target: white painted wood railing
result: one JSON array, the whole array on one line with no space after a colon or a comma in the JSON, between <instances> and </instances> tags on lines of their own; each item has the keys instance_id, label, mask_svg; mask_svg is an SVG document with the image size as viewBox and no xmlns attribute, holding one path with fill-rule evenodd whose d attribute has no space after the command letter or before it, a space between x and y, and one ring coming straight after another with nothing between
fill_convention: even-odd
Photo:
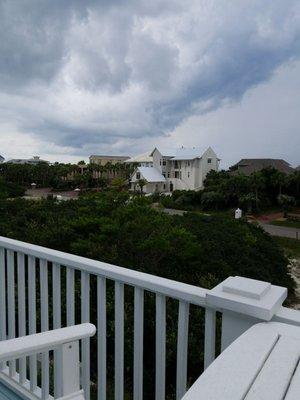
<instances>
[{"instance_id":1,"label":"white painted wood railing","mask_svg":"<svg viewBox=\"0 0 300 400\"><path fill-rule=\"evenodd\" d=\"M178 300L179 308L177 350L177 373L176 396L179 400L187 390L188 327L190 303L204 308L207 290L189 285L124 268L6 238L0 237L0 335L3 340L49 330L49 314L53 314L52 326L56 329L62 326L61 312L62 300L61 295L62 275L66 280L66 326L75 325L75 295L76 271L80 271L81 301L81 323L90 322L90 275L97 276L97 296L98 380L98 400L105 400L107 395L106 318L106 280L115 281L115 400L122 400L124 396L124 285L134 286L134 365L133 394L135 400L141 400L143 396L143 359L144 291L150 291L156 295L156 353L155 394L156 400L163 400L165 396L166 368L166 301L168 297ZM22 358L16 370L15 360L9 361L9 376L14 379L18 376L19 383L24 384L28 377L33 393L38 385L38 364L36 356L32 355L29 362L29 376L27 376L26 358ZM207 309L205 335L205 364L208 365L214 359L215 311ZM82 383L86 398L90 398L90 340L84 338L81 349ZM51 394L57 397L55 393L49 393L49 354L44 352L41 361L41 380L42 400L47 400ZM55 359L55 371L60 371L59 360ZM49 287L49 275L52 281L52 288ZM41 322L37 327L37 319ZM40 293L38 299L36 293ZM50 308L52 299L52 311ZM40 309L40 315L36 314Z\"/></svg>"},{"instance_id":2,"label":"white painted wood railing","mask_svg":"<svg viewBox=\"0 0 300 400\"><path fill-rule=\"evenodd\" d=\"M7 362L19 362L19 381L22 389L27 389L30 395L39 395L40 391L37 387L33 388L26 378L26 357L32 357L42 353L42 357L50 351L55 351L55 358L60 361L55 368L56 377L54 390L58 397L73 395L78 396L83 399L84 397L83 391L80 391L80 374L79 351L79 341L90 337L94 335L96 331L95 326L89 323L58 329L50 331L29 335L7 340L0 342L0 351L1 373L4 374L7 367ZM46 388L42 386L42 393ZM18 386L14 386L18 390Z\"/></svg>"},{"instance_id":3,"label":"white painted wood railing","mask_svg":"<svg viewBox=\"0 0 300 400\"><path fill-rule=\"evenodd\" d=\"M0 341L38 332L61 328L63 324L69 326L90 321L90 312L91 278L97 281L96 289L97 325L97 369L93 364L93 370L97 370L97 400L107 400L107 315L106 286L109 281L114 281L114 319L115 325L114 356L114 392L115 400L124 400L124 294L126 285L134 288L134 337L133 360L133 400L143 400L144 296L147 291L155 294L155 378L153 391L156 400L164 400L166 395L166 320L167 316L166 301L169 297L178 301L176 396L177 400L181 399L187 389L188 343L190 305L205 308L204 366L206 367L215 359L216 343L216 311L222 311L227 334L226 342L230 342L242 332L257 321L253 317L242 318L238 311L234 314L218 307L214 308L207 302L207 298L212 291L128 269L14 240L0 237ZM24 356L18 364L13 360L9 360L9 377L23 385L29 379L31 391L35 394L37 386L41 387L41 400L48 400L51 395L58 399L59 393L50 391L49 352L44 352L40 363L35 354L30 355L29 366ZM81 354L82 385L86 399L90 399L90 342L88 337L82 341ZM299 313L282 307L273 319L291 324L300 325ZM60 374L60 357L54 357L54 387L57 387ZM66 319L62 322L62 311L66 307ZM80 287L80 305L75 298ZM233 326L228 338L228 328L232 320ZM62 286L66 287L66 295L62 298ZM49 315L54 316L50 322ZM245 303L241 309L245 311ZM74 319L79 316L80 321ZM3 362L0 366L4 370Z\"/></svg>"}]
</instances>

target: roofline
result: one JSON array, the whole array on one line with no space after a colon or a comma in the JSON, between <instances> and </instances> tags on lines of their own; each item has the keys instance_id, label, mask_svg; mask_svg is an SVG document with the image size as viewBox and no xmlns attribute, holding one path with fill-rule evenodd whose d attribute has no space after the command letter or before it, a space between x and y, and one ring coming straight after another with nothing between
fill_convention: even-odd
<instances>
[{"instance_id":1,"label":"roofline","mask_svg":"<svg viewBox=\"0 0 300 400\"><path fill-rule=\"evenodd\" d=\"M112 156L108 155L90 155L89 158L94 157L110 158L126 158L128 159L132 157L129 156L125 156L121 155L117 156L117 155Z\"/></svg>"}]
</instances>

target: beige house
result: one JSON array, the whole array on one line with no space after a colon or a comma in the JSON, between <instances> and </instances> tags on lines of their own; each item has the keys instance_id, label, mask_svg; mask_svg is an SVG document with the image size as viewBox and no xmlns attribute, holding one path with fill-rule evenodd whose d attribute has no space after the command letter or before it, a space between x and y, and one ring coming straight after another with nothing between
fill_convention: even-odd
<instances>
[{"instance_id":1,"label":"beige house","mask_svg":"<svg viewBox=\"0 0 300 400\"><path fill-rule=\"evenodd\" d=\"M92 155L89 157L90 163L91 164L95 164L99 165L104 166L108 163L115 165L115 164L122 163L129 159L131 157L127 156L120 156L100 155Z\"/></svg>"}]
</instances>

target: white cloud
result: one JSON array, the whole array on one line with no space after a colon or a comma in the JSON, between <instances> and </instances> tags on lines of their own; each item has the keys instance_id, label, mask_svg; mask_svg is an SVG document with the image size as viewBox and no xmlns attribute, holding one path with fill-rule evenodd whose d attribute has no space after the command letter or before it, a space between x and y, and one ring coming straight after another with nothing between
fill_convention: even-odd
<instances>
[{"instance_id":1,"label":"white cloud","mask_svg":"<svg viewBox=\"0 0 300 400\"><path fill-rule=\"evenodd\" d=\"M167 142L181 132L186 120L200 120L202 124L216 124L218 141L222 141L224 129L215 115L222 115L228 103L240 101L247 92L257 85L270 79L275 69L300 56L300 3L296 0L244 0L190 0L186 2L154 0L150 1L106 2L69 0L64 2L29 0L25 10L22 3L4 1L0 6L1 57L0 68L0 126L10 124L14 133L25 139L28 134L40 149L45 144L55 152L64 149L62 153L84 155L97 151L131 152L153 142ZM256 103L247 102L247 115L253 115ZM282 111L282 118L286 126L290 126L290 116ZM198 133L189 133L189 142L198 142ZM238 119L239 105L232 109L232 120ZM207 127L205 141L212 140L211 128ZM0 130L2 144L9 143ZM231 152L236 140L229 135L227 139L232 141ZM273 127L266 123L264 135ZM260 121L266 116L260 113ZM271 108L273 99L268 99Z\"/></svg>"}]
</instances>

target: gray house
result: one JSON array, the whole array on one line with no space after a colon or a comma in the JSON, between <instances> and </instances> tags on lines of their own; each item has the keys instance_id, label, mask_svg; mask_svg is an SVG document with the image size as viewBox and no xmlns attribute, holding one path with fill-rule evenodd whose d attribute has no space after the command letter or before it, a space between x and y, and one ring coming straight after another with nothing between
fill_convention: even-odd
<instances>
[{"instance_id":1,"label":"gray house","mask_svg":"<svg viewBox=\"0 0 300 400\"><path fill-rule=\"evenodd\" d=\"M273 168L279 171L284 173L289 174L294 172L294 168L291 167L289 163L282 159L241 159L238 163L229 168L232 174L242 173L246 175L249 175L255 172L261 171L262 169L269 168Z\"/></svg>"}]
</instances>

